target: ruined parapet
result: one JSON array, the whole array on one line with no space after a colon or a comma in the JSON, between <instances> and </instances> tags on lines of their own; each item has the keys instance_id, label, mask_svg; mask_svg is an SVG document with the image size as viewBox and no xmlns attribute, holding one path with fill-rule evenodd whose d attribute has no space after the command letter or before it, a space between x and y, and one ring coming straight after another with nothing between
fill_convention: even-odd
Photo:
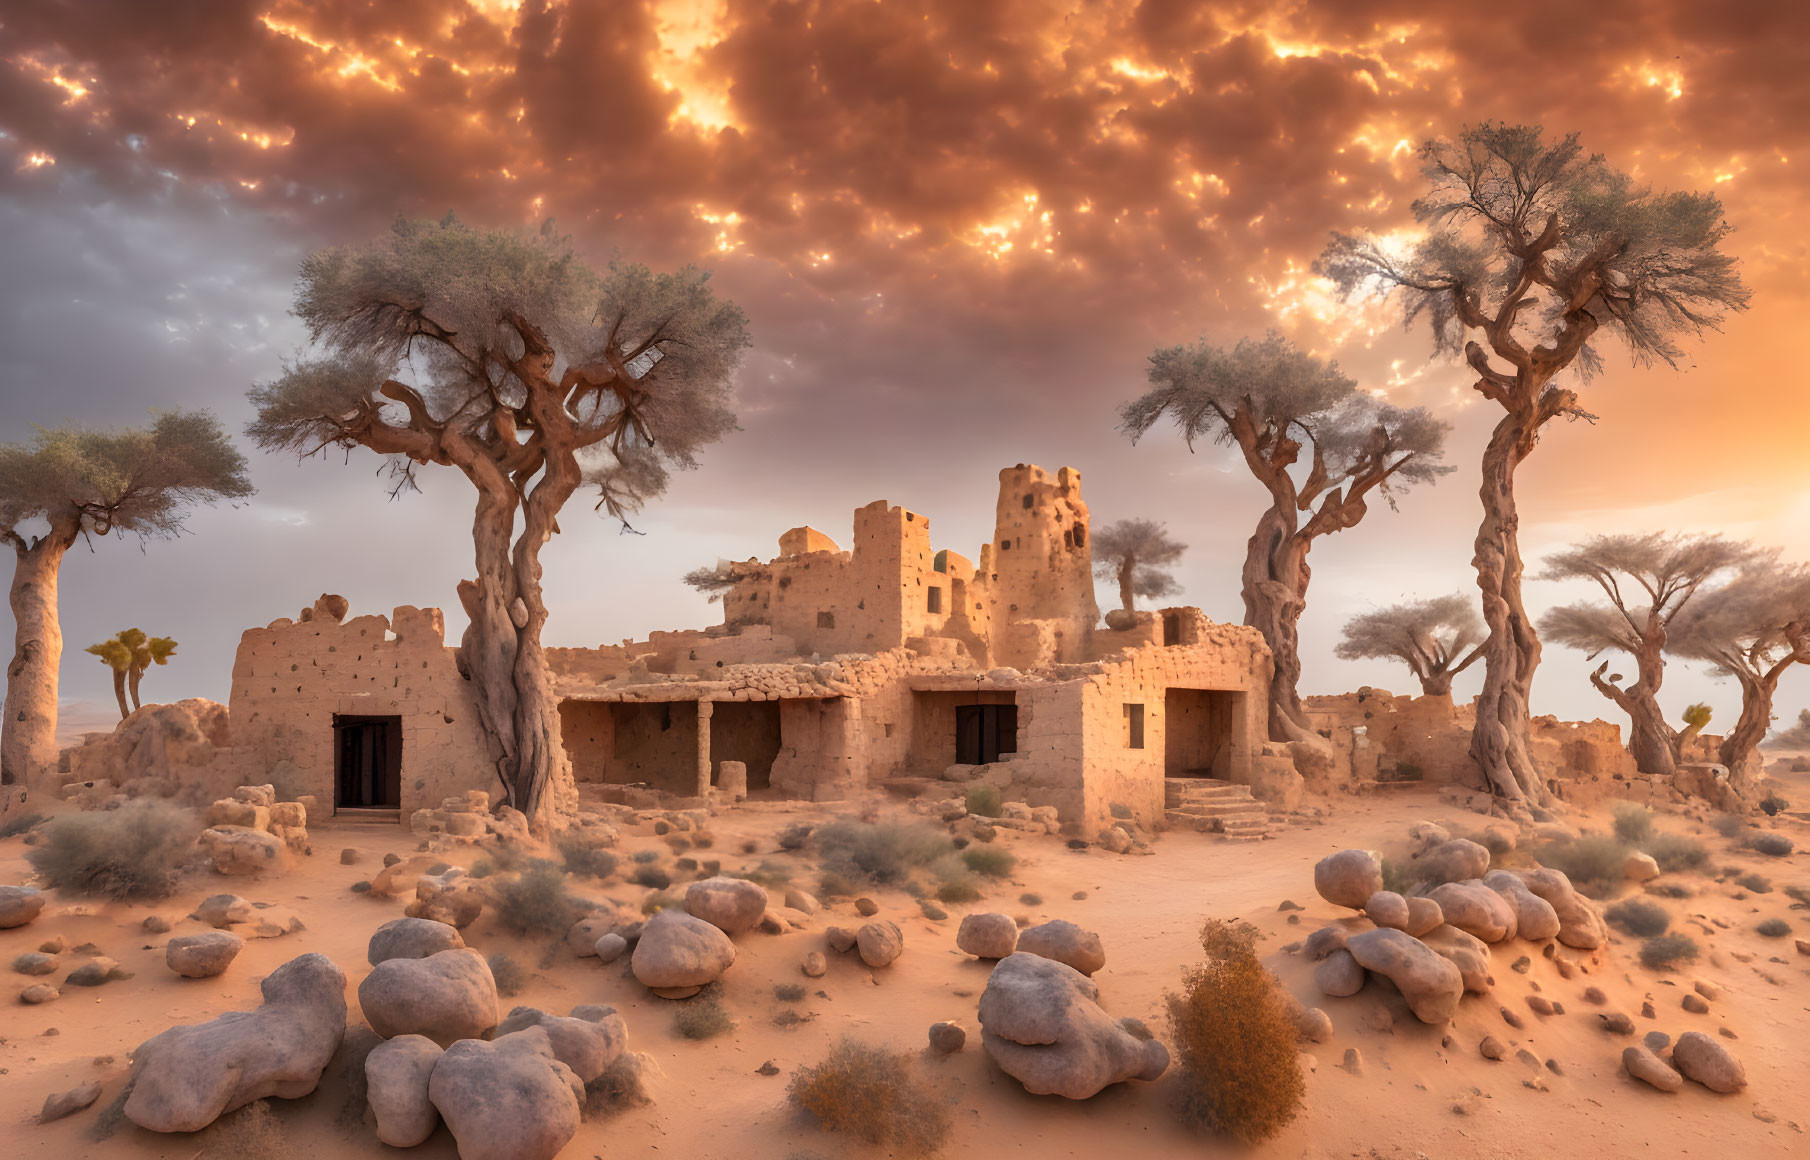
<instances>
[{"instance_id":1,"label":"ruined parapet","mask_svg":"<svg viewBox=\"0 0 1810 1160\"><path fill-rule=\"evenodd\" d=\"M789 530L781 535L779 541L780 557L789 557L818 552L838 553L840 550L834 540L826 534L806 525Z\"/></svg>"},{"instance_id":2,"label":"ruined parapet","mask_svg":"<svg viewBox=\"0 0 1810 1160\"><path fill-rule=\"evenodd\" d=\"M1080 473L1064 466L1054 476L1034 465L1020 464L1001 471L994 538L982 556L982 572L992 613L992 650L994 662L1020 667L1051 661L1075 661L1087 659L1099 613L1094 595L1088 509L1080 494ZM1008 626L1029 621L1053 621L1059 629L1011 632ZM1039 655L1050 644L1056 649L1054 656Z\"/></svg>"}]
</instances>

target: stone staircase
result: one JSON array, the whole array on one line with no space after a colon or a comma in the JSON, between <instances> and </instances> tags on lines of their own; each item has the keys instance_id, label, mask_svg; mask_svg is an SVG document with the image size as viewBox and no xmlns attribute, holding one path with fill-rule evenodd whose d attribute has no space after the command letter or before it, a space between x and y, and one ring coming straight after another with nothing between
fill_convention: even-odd
<instances>
[{"instance_id":1,"label":"stone staircase","mask_svg":"<svg viewBox=\"0 0 1810 1160\"><path fill-rule=\"evenodd\" d=\"M1221 833L1227 841L1242 842L1260 841L1269 835L1270 817L1264 804L1254 799L1248 786L1212 778L1198 777L1165 778L1165 821L1170 829L1189 829L1204 833Z\"/></svg>"}]
</instances>

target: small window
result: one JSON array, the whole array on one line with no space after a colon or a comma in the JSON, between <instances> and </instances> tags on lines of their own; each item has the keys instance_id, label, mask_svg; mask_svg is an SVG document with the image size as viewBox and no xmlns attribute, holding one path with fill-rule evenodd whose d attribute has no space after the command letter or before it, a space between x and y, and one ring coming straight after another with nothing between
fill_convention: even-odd
<instances>
[{"instance_id":1,"label":"small window","mask_svg":"<svg viewBox=\"0 0 1810 1160\"><path fill-rule=\"evenodd\" d=\"M1022 505L1024 509L1028 510L1033 508L1034 504L1034 496L1028 493L1023 496Z\"/></svg>"},{"instance_id":2,"label":"small window","mask_svg":"<svg viewBox=\"0 0 1810 1160\"><path fill-rule=\"evenodd\" d=\"M1144 714L1145 706L1141 703L1126 703L1123 707L1126 720L1127 747L1133 749L1144 749Z\"/></svg>"},{"instance_id":3,"label":"small window","mask_svg":"<svg viewBox=\"0 0 1810 1160\"><path fill-rule=\"evenodd\" d=\"M833 611L818 611L816 619L816 624L819 629L833 629L835 626L835 619Z\"/></svg>"},{"instance_id":4,"label":"small window","mask_svg":"<svg viewBox=\"0 0 1810 1160\"><path fill-rule=\"evenodd\" d=\"M1073 547L1078 548L1086 547L1086 528L1084 524L1077 523L1073 529Z\"/></svg>"},{"instance_id":5,"label":"small window","mask_svg":"<svg viewBox=\"0 0 1810 1160\"><path fill-rule=\"evenodd\" d=\"M1005 539L1000 542L1000 546L1002 551L1010 549L1012 545L1010 539Z\"/></svg>"},{"instance_id":6,"label":"small window","mask_svg":"<svg viewBox=\"0 0 1810 1160\"><path fill-rule=\"evenodd\" d=\"M1071 548L1075 547L1074 538L1072 530L1064 530L1064 538L1065 546Z\"/></svg>"},{"instance_id":7,"label":"small window","mask_svg":"<svg viewBox=\"0 0 1810 1160\"><path fill-rule=\"evenodd\" d=\"M932 614L940 614L942 610L942 589L936 586L932 586L927 589L927 611Z\"/></svg>"}]
</instances>

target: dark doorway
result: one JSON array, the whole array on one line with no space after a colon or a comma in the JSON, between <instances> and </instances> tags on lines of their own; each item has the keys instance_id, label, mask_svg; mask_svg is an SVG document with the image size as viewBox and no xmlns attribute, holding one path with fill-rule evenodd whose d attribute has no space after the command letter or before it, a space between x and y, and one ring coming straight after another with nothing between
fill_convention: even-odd
<instances>
[{"instance_id":1,"label":"dark doorway","mask_svg":"<svg viewBox=\"0 0 1810 1160\"><path fill-rule=\"evenodd\" d=\"M956 763L968 765L989 764L998 761L1001 753L1016 752L1016 706L1011 704L956 705L955 712L956 736Z\"/></svg>"},{"instance_id":2,"label":"dark doorway","mask_svg":"<svg viewBox=\"0 0 1810 1160\"><path fill-rule=\"evenodd\" d=\"M334 720L335 742L336 806L343 809L400 809L401 718L397 716L336 716Z\"/></svg>"},{"instance_id":3,"label":"dark doorway","mask_svg":"<svg viewBox=\"0 0 1810 1160\"><path fill-rule=\"evenodd\" d=\"M781 702L776 701L713 702L710 720L710 759L714 778L718 763L724 760L740 761L746 766L747 786L751 792L769 788L772 767L781 747Z\"/></svg>"},{"instance_id":4,"label":"dark doorway","mask_svg":"<svg viewBox=\"0 0 1810 1160\"><path fill-rule=\"evenodd\" d=\"M1169 688L1164 695L1164 723L1165 777L1206 777L1227 778L1244 694L1228 691Z\"/></svg>"}]
</instances>

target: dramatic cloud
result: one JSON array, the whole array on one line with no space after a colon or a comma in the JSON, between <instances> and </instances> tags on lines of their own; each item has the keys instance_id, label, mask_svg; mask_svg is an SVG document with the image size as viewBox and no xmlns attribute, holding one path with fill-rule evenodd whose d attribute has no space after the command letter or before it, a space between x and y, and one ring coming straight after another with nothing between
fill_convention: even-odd
<instances>
[{"instance_id":1,"label":"dramatic cloud","mask_svg":"<svg viewBox=\"0 0 1810 1160\"><path fill-rule=\"evenodd\" d=\"M779 530L805 520L845 535L849 508L880 495L936 516L938 540L966 553L988 533L993 471L1019 459L1081 467L1097 513L1162 518L1195 549L1180 569L1190 599L1235 620L1236 561L1261 498L1225 461L1154 438L1135 450L1112 432L1113 407L1140 387L1144 357L1159 344L1282 328L1402 403L1429 403L1455 424L1456 476L1320 549L1306 633L1309 689L1402 680L1389 670L1329 658L1342 617L1374 603L1466 587L1476 454L1491 416L1471 402L1465 376L1372 313L1334 305L1306 271L1331 229L1408 230L1419 142L1479 119L1529 120L1568 132L1660 188L1713 188L1724 198L1757 306L1700 349L1688 375L1614 368L1585 397L1601 423L1554 430L1526 473L1524 504L1533 554L1585 529L1690 525L1764 536L1803 556L1810 476L1794 436L1810 418L1789 340L1810 297L1801 227L1810 144L1810 8L1635 0L1435 8L1402 0L1277 4L1184 0L828 1L260 0L18 0L0 18L0 333L6 438L39 421L131 422L153 404L208 404L239 425L246 385L271 373L301 335L282 310L302 251L379 232L398 213L527 226L551 217L594 257L705 263L752 318L757 345L740 383L743 429L629 537L577 520L549 558L558 636L575 643L704 621L712 614L673 580L699 561L769 552ZM353 468L259 461L256 504L196 521L194 541L73 560L64 594L73 635L107 636L123 617L189 636L187 687L222 698L235 634L334 588L362 607L450 600L452 580L468 567L456 481L390 506L357 456ZM1539 705L1572 715L1605 712L1571 663L1552 654ZM104 700L104 676L70 660L71 690ZM1679 702L1711 687L1680 679Z\"/></svg>"}]
</instances>

